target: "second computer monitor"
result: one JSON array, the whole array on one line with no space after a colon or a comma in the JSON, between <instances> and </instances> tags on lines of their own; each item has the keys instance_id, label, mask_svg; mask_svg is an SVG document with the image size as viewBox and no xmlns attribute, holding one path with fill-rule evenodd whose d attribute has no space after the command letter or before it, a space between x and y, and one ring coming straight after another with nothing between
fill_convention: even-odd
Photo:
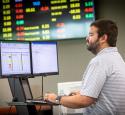
<instances>
[{"instance_id":1,"label":"second computer monitor","mask_svg":"<svg viewBox=\"0 0 125 115\"><path fill-rule=\"evenodd\" d=\"M55 75L59 73L58 64L58 58L57 47L57 43L55 42L31 42L31 46L32 62L32 66L33 74L36 75L44 75L42 76L46 75L44 76L49 75Z\"/></svg>"}]
</instances>

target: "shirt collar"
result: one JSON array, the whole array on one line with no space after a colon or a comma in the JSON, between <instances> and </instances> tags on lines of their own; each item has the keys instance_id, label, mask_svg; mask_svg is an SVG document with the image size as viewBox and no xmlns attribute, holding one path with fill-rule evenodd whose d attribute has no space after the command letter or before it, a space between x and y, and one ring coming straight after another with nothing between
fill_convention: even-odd
<instances>
[{"instance_id":1,"label":"shirt collar","mask_svg":"<svg viewBox=\"0 0 125 115\"><path fill-rule=\"evenodd\" d=\"M118 52L118 51L117 47L107 47L109 48L105 48L100 51L97 55L99 55L103 53L104 53L117 52Z\"/></svg>"}]
</instances>

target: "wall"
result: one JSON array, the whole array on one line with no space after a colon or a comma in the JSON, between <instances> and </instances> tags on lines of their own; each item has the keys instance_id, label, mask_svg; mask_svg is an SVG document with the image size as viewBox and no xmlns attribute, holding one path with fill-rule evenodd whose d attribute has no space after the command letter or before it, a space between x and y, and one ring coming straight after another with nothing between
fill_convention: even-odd
<instances>
[{"instance_id":1,"label":"wall","mask_svg":"<svg viewBox=\"0 0 125 115\"><path fill-rule=\"evenodd\" d=\"M86 41L82 39L80 40L72 40L62 41L58 41L58 45L59 63L59 75L53 76L48 76L44 78L44 92L57 92L57 84L58 82L73 81L78 81L82 79L82 75L89 61L93 56L91 53L86 50L85 42ZM117 45L121 54L125 60L125 21L125 14L123 13L125 10L124 1L122 0L96 0L97 6L97 18L102 18L111 19L117 22L117 24L119 28L118 42ZM12 97L7 79L0 79L0 106L5 106L7 101L11 101ZM30 78L29 80L31 88L34 98L38 97L41 95L42 87L42 77L37 77L35 78Z\"/></svg>"}]
</instances>

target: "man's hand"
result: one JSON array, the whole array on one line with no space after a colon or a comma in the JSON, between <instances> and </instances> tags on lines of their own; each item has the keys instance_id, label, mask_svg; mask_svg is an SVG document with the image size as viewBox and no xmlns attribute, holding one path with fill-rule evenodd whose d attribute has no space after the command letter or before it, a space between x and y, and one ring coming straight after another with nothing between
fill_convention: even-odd
<instances>
[{"instance_id":1,"label":"man's hand","mask_svg":"<svg viewBox=\"0 0 125 115\"><path fill-rule=\"evenodd\" d=\"M54 93L46 93L44 97L44 100L49 101L55 102L56 100L57 95Z\"/></svg>"}]
</instances>

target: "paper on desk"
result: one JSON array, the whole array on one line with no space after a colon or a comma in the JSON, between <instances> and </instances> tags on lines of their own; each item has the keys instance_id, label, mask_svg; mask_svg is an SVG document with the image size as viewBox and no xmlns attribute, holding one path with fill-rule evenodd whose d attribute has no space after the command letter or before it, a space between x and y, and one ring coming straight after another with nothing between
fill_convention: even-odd
<instances>
[{"instance_id":1,"label":"paper on desk","mask_svg":"<svg viewBox=\"0 0 125 115\"><path fill-rule=\"evenodd\" d=\"M71 82L66 82L58 83L58 95L68 95L71 93L69 92L75 91L79 91L81 87L82 83L81 81L75 81ZM82 113L83 111L83 109L75 109L67 108L63 106L61 106L61 109L62 113L66 114L69 113Z\"/></svg>"},{"instance_id":2,"label":"paper on desk","mask_svg":"<svg viewBox=\"0 0 125 115\"><path fill-rule=\"evenodd\" d=\"M79 91L81 87L82 83L81 81L76 81L72 82L66 82L58 83L58 95L68 95L71 93L69 92L75 91Z\"/></svg>"}]
</instances>

